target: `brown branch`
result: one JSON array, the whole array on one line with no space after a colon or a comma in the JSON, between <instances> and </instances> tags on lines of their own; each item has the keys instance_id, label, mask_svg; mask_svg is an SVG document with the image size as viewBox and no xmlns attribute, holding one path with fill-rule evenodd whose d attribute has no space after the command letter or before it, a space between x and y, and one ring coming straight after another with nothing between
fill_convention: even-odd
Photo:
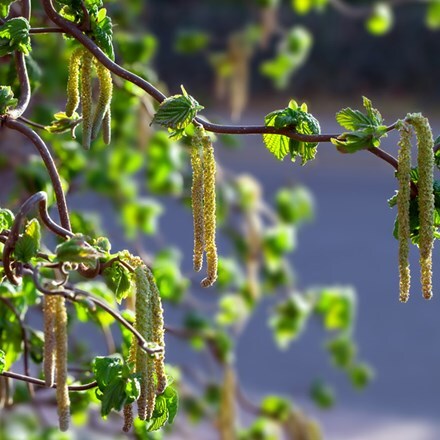
<instances>
[{"instance_id":1,"label":"brown branch","mask_svg":"<svg viewBox=\"0 0 440 440\"><path fill-rule=\"evenodd\" d=\"M31 92L29 79L25 61L25 57L23 53L19 51L15 51L14 55L16 68L17 73L20 85L20 94L17 106L9 111L8 110L7 116L12 119L16 119L22 115L26 110L29 104L31 96Z\"/></svg>"},{"instance_id":2,"label":"brown branch","mask_svg":"<svg viewBox=\"0 0 440 440\"><path fill-rule=\"evenodd\" d=\"M45 381L30 376L17 373L9 371L3 371L0 375L6 377L18 380L37 385L42 387L49 388L57 388L56 382L52 387L47 387ZM74 385L68 386L68 391L84 391L92 389L96 387L98 382L94 381L89 383L81 385Z\"/></svg>"},{"instance_id":3,"label":"brown branch","mask_svg":"<svg viewBox=\"0 0 440 440\"><path fill-rule=\"evenodd\" d=\"M58 33L64 33L64 31L62 28L56 27L33 27L35 28L31 28L29 31L30 34L39 34Z\"/></svg>"},{"instance_id":4,"label":"brown branch","mask_svg":"<svg viewBox=\"0 0 440 440\"><path fill-rule=\"evenodd\" d=\"M22 123L9 118L5 118L4 125L20 132L28 138L34 145L38 151L48 171L54 190L61 224L64 229L71 231L70 219L64 192L59 174L50 152L47 146L37 133Z\"/></svg>"}]
</instances>

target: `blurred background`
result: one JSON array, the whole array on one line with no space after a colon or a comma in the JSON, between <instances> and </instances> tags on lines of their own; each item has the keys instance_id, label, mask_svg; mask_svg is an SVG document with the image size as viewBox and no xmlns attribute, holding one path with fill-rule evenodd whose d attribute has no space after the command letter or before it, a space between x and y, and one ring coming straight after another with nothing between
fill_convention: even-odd
<instances>
[{"instance_id":1,"label":"blurred background","mask_svg":"<svg viewBox=\"0 0 440 440\"><path fill-rule=\"evenodd\" d=\"M225 356L234 358L237 378L248 399L256 405L267 395L282 396L322 426L323 438L333 440L362 440L367 439L436 440L440 433L438 371L440 364L438 305L438 251L434 251L434 299L423 301L418 280L418 251L412 248L412 295L408 304L398 302L397 242L392 235L396 212L387 205L397 186L393 168L366 151L342 155L330 144L319 145L316 160L303 166L288 159L277 161L265 147L260 136L218 136L214 148L219 167L219 255L230 260L222 269L227 281L206 292L198 288L199 276L192 274L192 221L188 203L190 175L186 142L173 142L149 125L155 105L137 89L115 78L116 89L112 107L114 144L107 148L98 142L87 155L70 135L41 134L51 145L65 181L69 182L68 203L75 213L76 229L97 235L97 226L110 238L114 251L127 248L152 260L156 276L171 293L164 298L167 324L198 329L194 315L232 340ZM320 123L322 133L341 133L334 114L345 106L361 109L363 96L369 97L389 125L409 112L420 111L430 119L435 138L439 132L438 101L440 2L381 2L326 0L134 1L105 3L114 24L116 59L169 94L180 93L180 84L206 108L201 114L213 122L228 124L261 125L269 112L286 107L291 98L304 103ZM215 428L216 406L206 396L205 383L221 385L222 369L196 342L167 336L167 362L180 368L182 403L176 429L162 435L164 439L218 438ZM351 323L335 330L348 336L357 353L353 364L364 376L359 384L349 368L335 368L335 354L327 347L335 333L323 323L318 311L298 323L297 309L285 319L300 327L287 329L287 344L277 344L276 319L281 320L280 304L288 302L289 295L323 293L328 285L340 292L357 292L350 305ZM65 102L66 64L74 43L55 36L33 37L34 49L29 64L35 92L28 118L47 126ZM3 129L0 136L1 206L13 209L30 193L50 187L43 167L20 137ZM257 259L257 294L250 294L249 242L241 243L236 234L249 234L249 198L265 204L269 218L257 209L263 246ZM30 404L1 411L4 438L58 438L53 430L34 434L32 418L22 423L14 415L33 408ZM118 417L101 423L92 415L87 423L79 421L70 438L120 438ZM238 405L242 439L296 438L276 429L259 437L250 431L256 417ZM282 190L299 209L288 222L283 216ZM11 84L10 59L0 59L2 84ZM102 337L97 335L83 359L102 352ZM396 156L397 137L392 133L380 146ZM50 408L37 416L48 425L53 424L54 411ZM245 311L235 316L224 297L233 298L235 308L245 303ZM271 249L268 231L282 241L281 250ZM77 324L78 347L90 327ZM37 3L35 24L47 24ZM269 261L275 252L278 259L271 273ZM139 430L137 438L151 438ZM290 232L284 237L286 223Z\"/></svg>"}]
</instances>

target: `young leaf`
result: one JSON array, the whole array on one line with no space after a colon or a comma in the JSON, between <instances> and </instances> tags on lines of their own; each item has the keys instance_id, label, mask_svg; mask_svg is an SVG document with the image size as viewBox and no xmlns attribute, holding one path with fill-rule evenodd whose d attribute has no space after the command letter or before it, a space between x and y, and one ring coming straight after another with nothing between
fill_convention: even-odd
<instances>
[{"instance_id":1,"label":"young leaf","mask_svg":"<svg viewBox=\"0 0 440 440\"><path fill-rule=\"evenodd\" d=\"M352 131L344 133L337 138L332 138L331 141L341 153L352 153L364 149L379 147L381 137L386 136L387 128L383 123L383 119L378 110L372 107L371 101L367 98L363 96L363 104L366 110L366 113L348 108L343 109L336 114L336 121L344 128Z\"/></svg>"},{"instance_id":2,"label":"young leaf","mask_svg":"<svg viewBox=\"0 0 440 440\"><path fill-rule=\"evenodd\" d=\"M149 421L149 423L147 427L147 431L154 431L160 429L167 421L170 425L174 419L178 409L178 395L176 390L172 386L168 386L163 393L157 396L155 406L152 417Z\"/></svg>"},{"instance_id":3,"label":"young leaf","mask_svg":"<svg viewBox=\"0 0 440 440\"><path fill-rule=\"evenodd\" d=\"M113 38L112 23L111 18L106 15L106 10L107 9L103 8L98 10L97 14L92 14L91 24L92 32L97 44L110 59L114 61L114 52L112 40Z\"/></svg>"},{"instance_id":4,"label":"young leaf","mask_svg":"<svg viewBox=\"0 0 440 440\"><path fill-rule=\"evenodd\" d=\"M103 255L94 248L88 244L82 234L76 234L56 247L56 261L61 262L81 263L92 264Z\"/></svg>"},{"instance_id":5,"label":"young leaf","mask_svg":"<svg viewBox=\"0 0 440 440\"><path fill-rule=\"evenodd\" d=\"M59 112L54 115L54 119L49 126L45 126L45 130L51 133L63 133L69 131L71 132L73 138L75 138L75 128L78 126L80 117L78 113L74 112L72 116L68 117L65 112Z\"/></svg>"},{"instance_id":6,"label":"young leaf","mask_svg":"<svg viewBox=\"0 0 440 440\"><path fill-rule=\"evenodd\" d=\"M31 48L29 33L30 26L27 20L21 17L10 19L0 26L0 58L17 50L22 52L26 55L30 54Z\"/></svg>"},{"instance_id":7,"label":"young leaf","mask_svg":"<svg viewBox=\"0 0 440 440\"><path fill-rule=\"evenodd\" d=\"M14 94L10 86L0 86L0 115L5 115L11 107L15 107L17 105L18 101L15 97L14 99Z\"/></svg>"},{"instance_id":8,"label":"young leaf","mask_svg":"<svg viewBox=\"0 0 440 440\"><path fill-rule=\"evenodd\" d=\"M185 129L192 121L196 116L198 112L204 108L191 96L187 94L184 88L182 87L183 95L175 95L165 99L160 105L151 123L157 122L160 125L177 131Z\"/></svg>"},{"instance_id":9,"label":"young leaf","mask_svg":"<svg viewBox=\"0 0 440 440\"><path fill-rule=\"evenodd\" d=\"M265 117L265 125L269 127L282 128L286 127L291 128L293 132L308 135L315 135L320 133L320 128L319 123L311 114L307 112L307 107L304 103L300 108L295 101L291 101L290 106L284 109L272 112ZM277 159L281 160L290 152L292 161L295 161L297 155L301 157L303 166L308 161L315 157L318 143L298 141L283 135L271 134L263 134L263 140L267 148L274 154Z\"/></svg>"},{"instance_id":10,"label":"young leaf","mask_svg":"<svg viewBox=\"0 0 440 440\"><path fill-rule=\"evenodd\" d=\"M14 254L17 260L25 263L29 262L32 258L36 256L40 247L41 234L40 225L37 219L32 219L27 225L24 234L18 239L14 250Z\"/></svg>"},{"instance_id":11,"label":"young leaf","mask_svg":"<svg viewBox=\"0 0 440 440\"><path fill-rule=\"evenodd\" d=\"M6 230L11 228L14 220L14 214L8 209L0 209L0 231Z\"/></svg>"}]
</instances>

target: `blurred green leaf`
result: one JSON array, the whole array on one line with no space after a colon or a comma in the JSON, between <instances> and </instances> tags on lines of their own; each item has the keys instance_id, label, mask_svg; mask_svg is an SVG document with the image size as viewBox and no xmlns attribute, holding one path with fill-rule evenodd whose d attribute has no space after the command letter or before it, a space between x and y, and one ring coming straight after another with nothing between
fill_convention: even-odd
<instances>
[{"instance_id":1,"label":"blurred green leaf","mask_svg":"<svg viewBox=\"0 0 440 440\"><path fill-rule=\"evenodd\" d=\"M336 367L344 369L350 367L356 355L357 347L353 340L344 334L331 340L326 343L326 347L331 357L332 362Z\"/></svg>"},{"instance_id":2,"label":"blurred green leaf","mask_svg":"<svg viewBox=\"0 0 440 440\"><path fill-rule=\"evenodd\" d=\"M190 29L180 30L177 35L176 40L175 38L174 48L178 53L186 55L194 54L203 50L208 46L210 39L209 34L200 30Z\"/></svg>"},{"instance_id":3,"label":"blurred green leaf","mask_svg":"<svg viewBox=\"0 0 440 440\"><path fill-rule=\"evenodd\" d=\"M372 381L374 377L374 372L370 366L364 363L359 364L355 365L349 370L349 376L352 384L354 388L361 390L365 388Z\"/></svg>"},{"instance_id":4,"label":"blurred green leaf","mask_svg":"<svg viewBox=\"0 0 440 440\"><path fill-rule=\"evenodd\" d=\"M305 186L296 186L291 188L284 188L278 191L276 195L276 205L277 213L282 221L300 226L303 223L309 222L314 219L315 202L312 194Z\"/></svg>"},{"instance_id":5,"label":"blurred green leaf","mask_svg":"<svg viewBox=\"0 0 440 440\"><path fill-rule=\"evenodd\" d=\"M431 29L436 30L440 28L440 0L431 0L428 2L426 14L426 19L425 19L427 27Z\"/></svg>"},{"instance_id":6,"label":"blurred green leaf","mask_svg":"<svg viewBox=\"0 0 440 440\"><path fill-rule=\"evenodd\" d=\"M9 110L17 105L18 101L14 96L14 94L10 86L0 86L0 115L5 115Z\"/></svg>"},{"instance_id":7,"label":"blurred green leaf","mask_svg":"<svg viewBox=\"0 0 440 440\"><path fill-rule=\"evenodd\" d=\"M267 396L262 401L260 409L262 414L278 421L282 423L286 422L290 415L292 410L292 405L290 401L286 399L282 398L278 396Z\"/></svg>"},{"instance_id":8,"label":"blurred green leaf","mask_svg":"<svg viewBox=\"0 0 440 440\"><path fill-rule=\"evenodd\" d=\"M324 409L329 409L334 406L335 402L335 396L332 388L320 380L316 380L312 385L310 391L310 395L313 401L319 408Z\"/></svg>"},{"instance_id":9,"label":"blurred green leaf","mask_svg":"<svg viewBox=\"0 0 440 440\"><path fill-rule=\"evenodd\" d=\"M280 349L287 349L290 343L296 340L302 333L313 309L311 304L308 299L296 293L292 293L286 300L277 304L272 315L269 319L269 324L273 331L275 340Z\"/></svg>"},{"instance_id":10,"label":"blurred green leaf","mask_svg":"<svg viewBox=\"0 0 440 440\"><path fill-rule=\"evenodd\" d=\"M391 30L394 21L392 8L388 3L383 2L374 4L372 12L365 25L367 29L371 34L379 36L383 35L387 33Z\"/></svg>"}]
</instances>

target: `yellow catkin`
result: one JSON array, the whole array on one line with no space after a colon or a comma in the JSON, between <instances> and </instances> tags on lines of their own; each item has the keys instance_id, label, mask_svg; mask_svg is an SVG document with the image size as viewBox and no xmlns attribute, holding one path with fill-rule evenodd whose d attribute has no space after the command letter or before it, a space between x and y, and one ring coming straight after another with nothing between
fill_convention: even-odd
<instances>
[{"instance_id":1,"label":"yellow catkin","mask_svg":"<svg viewBox=\"0 0 440 440\"><path fill-rule=\"evenodd\" d=\"M316 421L307 418L303 413L298 410L293 410L289 415L283 425L286 439L291 440L322 440L322 433Z\"/></svg>"},{"instance_id":2,"label":"yellow catkin","mask_svg":"<svg viewBox=\"0 0 440 440\"><path fill-rule=\"evenodd\" d=\"M407 120L414 128L417 138L419 180L418 178L419 221L420 223L419 242L422 292L425 299L431 299L432 295L432 253L434 237L434 200L433 187L434 179L433 175L434 165L434 154L433 149L434 145L432 133L428 120L419 113L407 115Z\"/></svg>"},{"instance_id":3,"label":"yellow catkin","mask_svg":"<svg viewBox=\"0 0 440 440\"><path fill-rule=\"evenodd\" d=\"M103 140L105 145L109 145L111 142L111 111L110 107L109 107L104 117L102 128Z\"/></svg>"},{"instance_id":4,"label":"yellow catkin","mask_svg":"<svg viewBox=\"0 0 440 440\"><path fill-rule=\"evenodd\" d=\"M214 155L214 150L209 136L204 135L202 139L203 149L203 180L204 184L203 203L204 233L204 237L207 266L207 277L201 281L202 287L209 287L213 285L217 278L217 269L218 261L216 243L216 195L215 191L216 169L216 165Z\"/></svg>"},{"instance_id":5,"label":"yellow catkin","mask_svg":"<svg viewBox=\"0 0 440 440\"><path fill-rule=\"evenodd\" d=\"M151 418L154 409L155 403L156 392L154 380L154 358L142 350L138 349L136 355L136 372L141 375L141 389L138 401L138 417L142 420L147 420ZM145 267L140 266L135 269L136 298L135 313L135 326L139 333L148 341L152 341L152 314L151 291Z\"/></svg>"},{"instance_id":6,"label":"yellow catkin","mask_svg":"<svg viewBox=\"0 0 440 440\"><path fill-rule=\"evenodd\" d=\"M96 72L97 74L100 89L98 101L96 108L93 122L92 133L92 139L96 139L103 123L103 121L110 107L113 91L113 86L112 77L110 71L97 60L95 59ZM108 117L110 117L110 113L108 113Z\"/></svg>"},{"instance_id":7,"label":"yellow catkin","mask_svg":"<svg viewBox=\"0 0 440 440\"><path fill-rule=\"evenodd\" d=\"M43 302L44 330L44 344L43 365L44 377L46 386L51 387L54 385L55 379L55 346L56 348L55 331L56 310L58 298L54 295L44 295Z\"/></svg>"},{"instance_id":8,"label":"yellow catkin","mask_svg":"<svg viewBox=\"0 0 440 440\"><path fill-rule=\"evenodd\" d=\"M153 275L151 271L147 266L145 269L151 292L152 320L153 318L152 327L152 341L160 346L165 348L165 341L164 337L165 333L164 328L163 309L159 290L158 289ZM162 353L155 355L154 362L156 377L156 394L162 394L167 386L167 379L165 371L165 355L163 351Z\"/></svg>"},{"instance_id":9,"label":"yellow catkin","mask_svg":"<svg viewBox=\"0 0 440 440\"><path fill-rule=\"evenodd\" d=\"M83 125L82 144L85 149L90 149L93 122L92 107L92 83L93 61L93 56L88 50L84 50L82 58L81 71L81 95L82 111Z\"/></svg>"},{"instance_id":10,"label":"yellow catkin","mask_svg":"<svg viewBox=\"0 0 440 440\"><path fill-rule=\"evenodd\" d=\"M204 239L203 198L203 164L202 160L203 154L203 149L202 138L204 134L203 128L197 127L192 141L191 152L192 179L192 190L191 188L193 218L194 238L193 265L195 271L200 271L203 263Z\"/></svg>"},{"instance_id":11,"label":"yellow catkin","mask_svg":"<svg viewBox=\"0 0 440 440\"><path fill-rule=\"evenodd\" d=\"M84 49L81 47L74 50L70 58L69 65L69 70L67 86L67 100L65 110L66 115L70 118L79 106L80 98L80 92L79 94L80 86L80 71L81 61Z\"/></svg>"},{"instance_id":12,"label":"yellow catkin","mask_svg":"<svg viewBox=\"0 0 440 440\"><path fill-rule=\"evenodd\" d=\"M56 392L56 396L58 411L59 425L60 431L65 431L69 428L70 410L70 402L67 381L67 356L68 352L67 347L67 314L64 297L56 296L56 310L55 329L56 351L55 357L56 359L56 381L57 387Z\"/></svg>"},{"instance_id":13,"label":"yellow catkin","mask_svg":"<svg viewBox=\"0 0 440 440\"><path fill-rule=\"evenodd\" d=\"M236 440L236 428L235 430L236 420L235 395L236 391L236 379L234 370L232 366L228 365L225 369L224 374L223 383L221 391L218 424L218 428L220 436L220 440Z\"/></svg>"},{"instance_id":14,"label":"yellow catkin","mask_svg":"<svg viewBox=\"0 0 440 440\"><path fill-rule=\"evenodd\" d=\"M398 166L397 176L399 184L399 191L397 197L398 217L399 263L400 285L400 295L399 297L401 302L407 302L410 294L410 269L409 260L410 238L410 184L411 162L411 145L412 129L408 124L404 123L399 125L400 139L399 143Z\"/></svg>"}]
</instances>

